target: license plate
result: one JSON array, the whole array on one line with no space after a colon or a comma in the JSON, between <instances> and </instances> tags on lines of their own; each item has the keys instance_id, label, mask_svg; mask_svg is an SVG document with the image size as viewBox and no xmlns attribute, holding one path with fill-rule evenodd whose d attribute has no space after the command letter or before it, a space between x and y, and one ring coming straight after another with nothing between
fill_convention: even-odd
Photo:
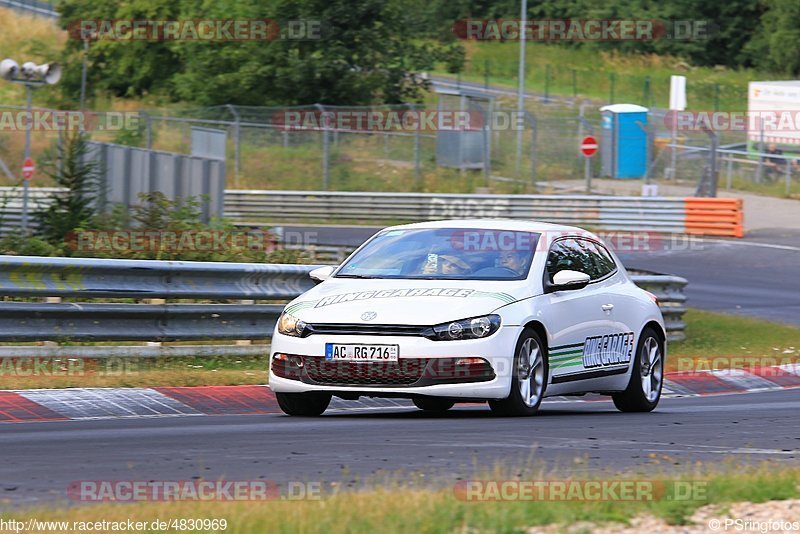
<instances>
[{"instance_id":1,"label":"license plate","mask_svg":"<svg viewBox=\"0 0 800 534\"><path fill-rule=\"evenodd\" d=\"M326 343L326 360L339 361L368 362L394 362L398 361L399 349L399 345L377 345L355 344L340 344Z\"/></svg>"}]
</instances>

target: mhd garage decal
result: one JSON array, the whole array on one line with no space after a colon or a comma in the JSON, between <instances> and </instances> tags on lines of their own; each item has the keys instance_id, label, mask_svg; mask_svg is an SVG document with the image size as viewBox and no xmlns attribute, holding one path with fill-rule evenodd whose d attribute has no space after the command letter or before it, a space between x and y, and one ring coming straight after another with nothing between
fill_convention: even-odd
<instances>
[{"instance_id":1,"label":"mhd garage decal","mask_svg":"<svg viewBox=\"0 0 800 534\"><path fill-rule=\"evenodd\" d=\"M554 383L566 381L570 379L582 379L603 376L607 374L613 374L617 369L624 372L631 360L633 352L634 332L611 334L589 337L582 343L553 347L549 354L549 362L552 374L560 380L553 379Z\"/></svg>"},{"instance_id":2,"label":"mhd garage decal","mask_svg":"<svg viewBox=\"0 0 800 534\"><path fill-rule=\"evenodd\" d=\"M599 336L587 338L585 341L583 351L583 366L588 369L593 368L604 367L622 364L628 364L631 360L634 336L633 332Z\"/></svg>"}]
</instances>

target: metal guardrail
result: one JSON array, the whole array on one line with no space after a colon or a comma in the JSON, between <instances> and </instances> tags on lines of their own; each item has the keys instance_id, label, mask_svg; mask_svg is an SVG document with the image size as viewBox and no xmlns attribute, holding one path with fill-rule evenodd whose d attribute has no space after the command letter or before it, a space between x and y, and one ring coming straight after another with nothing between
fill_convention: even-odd
<instances>
[{"instance_id":1,"label":"metal guardrail","mask_svg":"<svg viewBox=\"0 0 800 534\"><path fill-rule=\"evenodd\" d=\"M632 279L636 285L652 293L658 298L660 308L664 319L669 341L676 341L686 339L685 331L686 325L682 318L686 310L684 289L688 282L685 278L648 271L629 269Z\"/></svg>"},{"instance_id":2,"label":"metal guardrail","mask_svg":"<svg viewBox=\"0 0 800 534\"><path fill-rule=\"evenodd\" d=\"M0 296L27 297L51 296L72 297L211 299L288 300L313 287L313 281L307 276L311 268L304 265L241 263L67 258L47 257L0 256Z\"/></svg>"},{"instance_id":3,"label":"metal guardrail","mask_svg":"<svg viewBox=\"0 0 800 534\"><path fill-rule=\"evenodd\" d=\"M258 301L287 301L314 286L307 274L317 266L234 263L23 257L1 257L0 262L0 296L21 298L50 297L124 299L138 298L240 300L253 303L150 303L0 302L0 341L168 341L245 339L258 340L269 338L283 306L278 303L254 303ZM671 276L646 274L633 276L635 283L659 296L664 313L670 339L682 339L685 326L682 321L685 279Z\"/></svg>"},{"instance_id":4,"label":"metal guardrail","mask_svg":"<svg viewBox=\"0 0 800 534\"><path fill-rule=\"evenodd\" d=\"M649 197L606 197L586 195L519 195L347 192L239 190L226 190L225 215L235 221L280 221L284 223L322 221L359 221L374 224L386 224L441 219L484 218L503 218L546 221L559 224L586 225L609 230L626 230L683 233L685 229L685 203L683 198Z\"/></svg>"},{"instance_id":5,"label":"metal guardrail","mask_svg":"<svg viewBox=\"0 0 800 534\"><path fill-rule=\"evenodd\" d=\"M604 230L704 234L742 237L742 204L737 199L706 199L659 197L622 197L579 195L516 195L296 191L235 190L225 190L224 216L236 223L257 225L278 221L282 223L355 221L372 224L388 224L447 219L486 218L504 218L524 220L539 220L559 224L586 226ZM17 226L21 210L20 192L16 188L0 187L0 221L6 229ZM35 209L46 206L56 188L33 188L32 195Z\"/></svg>"}]
</instances>

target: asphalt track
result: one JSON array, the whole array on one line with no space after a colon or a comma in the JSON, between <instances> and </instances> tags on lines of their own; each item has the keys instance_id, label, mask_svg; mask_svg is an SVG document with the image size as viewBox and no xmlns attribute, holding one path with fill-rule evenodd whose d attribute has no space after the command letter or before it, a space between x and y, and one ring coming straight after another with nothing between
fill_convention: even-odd
<instances>
[{"instance_id":1,"label":"asphalt track","mask_svg":"<svg viewBox=\"0 0 800 534\"><path fill-rule=\"evenodd\" d=\"M743 239L722 239L676 236L661 240L654 238L653 246L629 251L616 250L626 267L646 269L681 276L690 280L686 292L689 306L707 310L746 315L800 326L800 232L784 230L762 230L753 232ZM283 229L296 239L301 237L322 244L356 247L380 229L376 227L285 225Z\"/></svg>"},{"instance_id":2,"label":"asphalt track","mask_svg":"<svg viewBox=\"0 0 800 534\"><path fill-rule=\"evenodd\" d=\"M337 482L343 487L358 487L366 481L381 482L392 471L394 481L447 485L460 478L467 479L499 462L508 466L555 469L562 475L624 470L636 473L674 472L692 469L698 460L711 465L727 459L744 463L768 461L796 464L800 455L800 434L796 423L800 402L800 388L775 392L663 399L657 411L647 414L621 414L608 402L546 402L537 418L495 418L484 405L467 406L433 417L416 410L402 408L330 413L318 418L295 418L279 415L150 418L5 424L0 427L0 450L3 460L0 470L0 507L13 507L67 501L67 485L77 480L186 480L194 478L237 480L306 481Z\"/></svg>"},{"instance_id":3,"label":"asphalt track","mask_svg":"<svg viewBox=\"0 0 800 534\"><path fill-rule=\"evenodd\" d=\"M620 414L610 402L545 402L539 417L520 419L494 418L484 406L463 406L441 416L431 416L412 409L386 409L349 412L332 410L321 418L304 419L270 415L116 419L0 424L0 508L66 501L68 484L77 480L168 480L205 479L339 482L344 487L357 487L365 481L381 482L388 475L401 482L450 484L501 462L507 466L555 469L562 474L626 470L645 473L694 469L697 461L712 465L726 459L747 463L766 461L797 464L800 453L797 413L800 408L800 388L771 392L664 399L656 412L648 414ZM783 232L767 232L738 241L706 240L658 251L621 253L626 265L681 275L691 280L687 292L692 306L800 324L800 235ZM319 240L357 245L375 230L307 227L307 231L319 231Z\"/></svg>"}]
</instances>

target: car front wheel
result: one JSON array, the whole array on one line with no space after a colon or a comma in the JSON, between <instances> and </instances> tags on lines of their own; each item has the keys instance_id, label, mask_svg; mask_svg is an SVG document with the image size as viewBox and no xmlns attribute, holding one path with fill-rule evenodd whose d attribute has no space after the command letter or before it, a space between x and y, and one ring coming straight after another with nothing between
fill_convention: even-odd
<instances>
[{"instance_id":1,"label":"car front wheel","mask_svg":"<svg viewBox=\"0 0 800 534\"><path fill-rule=\"evenodd\" d=\"M532 329L525 329L517 343L512 369L512 379L510 395L506 399L489 401L490 408L499 415L510 416L525 416L534 415L538 410L544 395L548 373L547 356L542 342L538 334Z\"/></svg>"},{"instance_id":2,"label":"car front wheel","mask_svg":"<svg viewBox=\"0 0 800 534\"><path fill-rule=\"evenodd\" d=\"M316 393L284 393L278 392L275 394L279 406L284 413L291 416L319 416L327 409L332 397L330 394Z\"/></svg>"}]
</instances>

